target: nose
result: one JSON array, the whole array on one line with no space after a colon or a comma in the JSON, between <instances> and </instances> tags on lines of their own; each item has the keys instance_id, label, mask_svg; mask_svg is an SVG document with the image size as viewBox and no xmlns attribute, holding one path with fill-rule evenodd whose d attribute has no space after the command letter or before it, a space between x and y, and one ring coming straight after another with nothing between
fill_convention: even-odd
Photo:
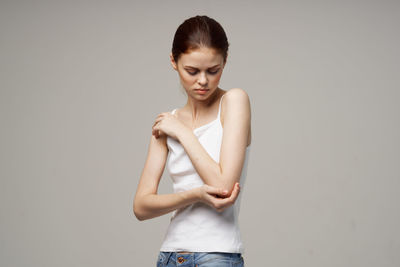
<instances>
[{"instance_id":1,"label":"nose","mask_svg":"<svg viewBox=\"0 0 400 267\"><path fill-rule=\"evenodd\" d=\"M205 73L203 72L201 73L200 74L200 78L199 76L198 83L202 86L208 85L207 84L207 77Z\"/></svg>"}]
</instances>

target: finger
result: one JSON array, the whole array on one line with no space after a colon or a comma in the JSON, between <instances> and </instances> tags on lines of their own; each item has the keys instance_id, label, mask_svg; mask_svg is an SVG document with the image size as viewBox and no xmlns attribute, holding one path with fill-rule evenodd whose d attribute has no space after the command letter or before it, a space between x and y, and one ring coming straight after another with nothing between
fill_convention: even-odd
<instances>
[{"instance_id":1,"label":"finger","mask_svg":"<svg viewBox=\"0 0 400 267\"><path fill-rule=\"evenodd\" d=\"M223 198L218 198L216 199L217 203L223 206L224 207L228 206L234 203L238 195L239 195L240 189L239 183L236 183L230 195L230 196Z\"/></svg>"},{"instance_id":2,"label":"finger","mask_svg":"<svg viewBox=\"0 0 400 267\"><path fill-rule=\"evenodd\" d=\"M214 198L213 203L215 209L218 210L222 210L232 205L233 204L232 200L228 199L230 198L218 199Z\"/></svg>"},{"instance_id":3,"label":"finger","mask_svg":"<svg viewBox=\"0 0 400 267\"><path fill-rule=\"evenodd\" d=\"M156 118L159 118L167 115L168 114L170 113L168 112L161 112L163 113L159 113Z\"/></svg>"},{"instance_id":4,"label":"finger","mask_svg":"<svg viewBox=\"0 0 400 267\"><path fill-rule=\"evenodd\" d=\"M230 199L234 201L237 197L240 191L240 187L239 183L236 183L232 192L229 198Z\"/></svg>"},{"instance_id":5,"label":"finger","mask_svg":"<svg viewBox=\"0 0 400 267\"><path fill-rule=\"evenodd\" d=\"M160 122L162 119L163 118L156 118L153 124L153 126Z\"/></svg>"},{"instance_id":6,"label":"finger","mask_svg":"<svg viewBox=\"0 0 400 267\"><path fill-rule=\"evenodd\" d=\"M240 188L239 183L236 183L232 192L230 196L226 198L220 199L216 199L216 203L224 208L233 204L235 201L240 191Z\"/></svg>"},{"instance_id":7,"label":"finger","mask_svg":"<svg viewBox=\"0 0 400 267\"><path fill-rule=\"evenodd\" d=\"M205 199L206 197L206 202L207 202L209 206L213 207L214 209L223 208L225 204L226 203L219 202L220 199L208 194L206 194Z\"/></svg>"},{"instance_id":8,"label":"finger","mask_svg":"<svg viewBox=\"0 0 400 267\"><path fill-rule=\"evenodd\" d=\"M154 133L153 134L156 139L158 139L158 131L156 130L152 132Z\"/></svg>"},{"instance_id":9,"label":"finger","mask_svg":"<svg viewBox=\"0 0 400 267\"><path fill-rule=\"evenodd\" d=\"M152 129L152 133L157 139L159 135L159 133L158 126L153 126Z\"/></svg>"},{"instance_id":10,"label":"finger","mask_svg":"<svg viewBox=\"0 0 400 267\"><path fill-rule=\"evenodd\" d=\"M223 190L223 189L210 186L208 186L206 190L207 193L215 195L225 196L228 192L227 190Z\"/></svg>"},{"instance_id":11,"label":"finger","mask_svg":"<svg viewBox=\"0 0 400 267\"><path fill-rule=\"evenodd\" d=\"M161 131L159 122L158 124L157 124L153 126L152 127L153 130L156 131Z\"/></svg>"}]
</instances>

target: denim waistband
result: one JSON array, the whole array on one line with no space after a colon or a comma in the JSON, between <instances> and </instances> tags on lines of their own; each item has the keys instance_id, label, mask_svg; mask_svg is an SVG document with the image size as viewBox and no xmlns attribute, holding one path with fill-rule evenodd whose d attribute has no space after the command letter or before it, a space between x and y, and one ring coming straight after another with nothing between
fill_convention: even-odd
<instances>
[{"instance_id":1,"label":"denim waistband","mask_svg":"<svg viewBox=\"0 0 400 267\"><path fill-rule=\"evenodd\" d=\"M200 263L207 260L211 258L221 258L219 257L228 258L234 260L239 260L242 258L242 254L240 253L213 252L187 252L183 253L177 252L168 252L160 251L158 260L162 262L163 265L167 265L170 260L172 260L177 263L192 262Z\"/></svg>"}]
</instances>

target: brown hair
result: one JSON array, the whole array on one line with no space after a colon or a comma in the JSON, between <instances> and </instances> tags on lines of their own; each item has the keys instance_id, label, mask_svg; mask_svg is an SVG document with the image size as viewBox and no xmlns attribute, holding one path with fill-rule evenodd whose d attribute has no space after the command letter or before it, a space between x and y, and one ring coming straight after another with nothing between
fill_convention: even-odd
<instances>
[{"instance_id":1,"label":"brown hair","mask_svg":"<svg viewBox=\"0 0 400 267\"><path fill-rule=\"evenodd\" d=\"M177 29L173 40L172 49L172 54L175 61L177 63L181 54L203 47L213 48L218 52L222 54L225 63L227 58L229 43L225 32L221 25L216 20L204 15L202 16L198 15L185 20Z\"/></svg>"}]
</instances>

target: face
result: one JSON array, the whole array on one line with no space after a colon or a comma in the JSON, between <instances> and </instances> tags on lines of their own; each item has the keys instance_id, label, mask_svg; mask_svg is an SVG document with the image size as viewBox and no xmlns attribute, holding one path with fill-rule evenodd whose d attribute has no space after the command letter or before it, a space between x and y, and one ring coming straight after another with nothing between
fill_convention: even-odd
<instances>
[{"instance_id":1,"label":"face","mask_svg":"<svg viewBox=\"0 0 400 267\"><path fill-rule=\"evenodd\" d=\"M215 50L210 48L200 48L181 55L176 65L171 53L170 55L172 67L179 73L180 81L186 92L189 96L195 99L202 100L206 99L216 91L225 65L222 55ZM199 89L206 89L205 91L197 90Z\"/></svg>"}]
</instances>

